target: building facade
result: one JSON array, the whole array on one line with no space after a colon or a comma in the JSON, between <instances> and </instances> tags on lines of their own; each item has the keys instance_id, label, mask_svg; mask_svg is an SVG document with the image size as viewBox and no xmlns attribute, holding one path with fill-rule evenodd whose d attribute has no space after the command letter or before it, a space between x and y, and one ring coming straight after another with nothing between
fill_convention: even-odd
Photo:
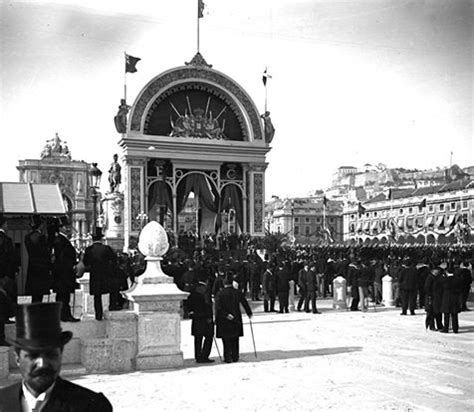
<instances>
[{"instance_id":1,"label":"building facade","mask_svg":"<svg viewBox=\"0 0 474 412\"><path fill-rule=\"evenodd\" d=\"M342 242L343 236L342 202L327 200L324 206L324 198L305 198L283 199L276 198L266 204L265 219L265 223L266 231L270 233L282 233L294 238L295 242L301 244L314 244Z\"/></svg>"},{"instance_id":2,"label":"building facade","mask_svg":"<svg viewBox=\"0 0 474 412\"><path fill-rule=\"evenodd\" d=\"M71 220L74 231L73 238L80 240L86 238L91 231L92 226L94 204L90 186L90 175L91 164L86 162L73 160L66 142L60 139L57 133L55 137L47 142L41 154L40 159L32 159L20 160L17 168L20 174L19 178L22 183L47 183L58 184L61 192L67 214ZM100 204L97 202L96 207Z\"/></svg>"},{"instance_id":3,"label":"building facade","mask_svg":"<svg viewBox=\"0 0 474 412\"><path fill-rule=\"evenodd\" d=\"M345 208L343 214L343 222L344 240L354 243L374 244L385 243L412 244L443 244L468 243L474 241L474 181L466 179L462 179L452 182L437 186L423 187L415 189L393 189L377 196L361 204L353 204Z\"/></svg>"}]
</instances>

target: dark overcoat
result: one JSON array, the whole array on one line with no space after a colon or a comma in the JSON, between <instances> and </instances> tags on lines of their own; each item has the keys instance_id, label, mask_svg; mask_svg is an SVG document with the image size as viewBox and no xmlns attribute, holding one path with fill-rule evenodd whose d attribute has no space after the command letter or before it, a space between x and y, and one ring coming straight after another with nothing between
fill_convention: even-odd
<instances>
[{"instance_id":1,"label":"dark overcoat","mask_svg":"<svg viewBox=\"0 0 474 412\"><path fill-rule=\"evenodd\" d=\"M305 271L305 277L306 287L308 292L312 292L316 290L317 286L316 272L313 270L307 270L309 271Z\"/></svg>"},{"instance_id":2,"label":"dark overcoat","mask_svg":"<svg viewBox=\"0 0 474 412\"><path fill-rule=\"evenodd\" d=\"M48 401L41 412L108 412L114 411L109 401L102 393L98 393L65 380L58 378ZM18 382L0 390L0 412L21 412L22 383Z\"/></svg>"},{"instance_id":3,"label":"dark overcoat","mask_svg":"<svg viewBox=\"0 0 474 412\"><path fill-rule=\"evenodd\" d=\"M449 313L453 314L461 312L461 293L460 280L457 276L451 275L443 277L443 295L441 309L441 313Z\"/></svg>"},{"instance_id":4,"label":"dark overcoat","mask_svg":"<svg viewBox=\"0 0 474 412\"><path fill-rule=\"evenodd\" d=\"M416 291L418 286L418 274L417 269L413 266L403 266L399 274L399 288L402 290L407 290Z\"/></svg>"},{"instance_id":5,"label":"dark overcoat","mask_svg":"<svg viewBox=\"0 0 474 412\"><path fill-rule=\"evenodd\" d=\"M58 234L55 238L53 244L53 250L54 262L52 267L53 281L53 290L57 293L72 293L76 288L76 281L75 266L77 262L76 251L69 240L63 234Z\"/></svg>"},{"instance_id":6,"label":"dark overcoat","mask_svg":"<svg viewBox=\"0 0 474 412\"><path fill-rule=\"evenodd\" d=\"M114 275L114 266L116 263L116 256L112 248L99 242L94 242L91 246L87 247L84 254L83 263L89 268L90 274L90 294L93 295L109 293L111 280Z\"/></svg>"},{"instance_id":7,"label":"dark overcoat","mask_svg":"<svg viewBox=\"0 0 474 412\"><path fill-rule=\"evenodd\" d=\"M442 313L441 309L443 294L443 279L441 275L434 276L431 272L426 278L424 287L427 300L426 304L426 308L427 312L430 311L436 314Z\"/></svg>"},{"instance_id":8,"label":"dark overcoat","mask_svg":"<svg viewBox=\"0 0 474 412\"><path fill-rule=\"evenodd\" d=\"M243 336L243 326L240 305L243 306L248 316L252 315L251 309L248 303L242 293L231 286L227 286L218 292L215 298L216 324L216 336L219 338L230 338ZM231 314L235 318L232 320L227 319L227 315Z\"/></svg>"},{"instance_id":9,"label":"dark overcoat","mask_svg":"<svg viewBox=\"0 0 474 412\"><path fill-rule=\"evenodd\" d=\"M280 293L285 293L289 292L289 284L290 276L288 270L284 267L280 267L275 270L275 274L277 286L277 291Z\"/></svg>"},{"instance_id":10,"label":"dark overcoat","mask_svg":"<svg viewBox=\"0 0 474 412\"><path fill-rule=\"evenodd\" d=\"M48 242L46 236L36 229L25 236L25 243L28 254L28 263L27 276L25 288L25 293L28 295L36 295L49 294L53 283L51 273L51 254L48 246Z\"/></svg>"},{"instance_id":11,"label":"dark overcoat","mask_svg":"<svg viewBox=\"0 0 474 412\"><path fill-rule=\"evenodd\" d=\"M12 239L2 230L0 230L0 277L8 276L9 278L13 278L15 274L16 270L16 266L14 249Z\"/></svg>"},{"instance_id":12,"label":"dark overcoat","mask_svg":"<svg viewBox=\"0 0 474 412\"><path fill-rule=\"evenodd\" d=\"M188 298L188 309L192 319L191 330L191 334L194 336L214 336L213 307L209 285L199 282Z\"/></svg>"}]
</instances>

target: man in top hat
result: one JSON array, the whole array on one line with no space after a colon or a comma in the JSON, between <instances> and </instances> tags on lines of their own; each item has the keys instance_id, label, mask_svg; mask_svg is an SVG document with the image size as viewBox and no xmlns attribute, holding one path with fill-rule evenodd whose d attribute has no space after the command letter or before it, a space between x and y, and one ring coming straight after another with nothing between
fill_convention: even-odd
<instances>
[{"instance_id":1,"label":"man in top hat","mask_svg":"<svg viewBox=\"0 0 474 412\"><path fill-rule=\"evenodd\" d=\"M68 331L62 331L60 327L60 320L61 302L52 302L50 303L38 303L19 305L16 318L17 339L7 339L15 347L16 361L22 376L22 381L4 388L0 390L0 412L10 412L33 411L52 412L75 411L79 412L94 411L108 412L112 410L112 406L105 396L65 380L59 377L62 361L63 347L72 339L72 333Z\"/></svg>"},{"instance_id":2,"label":"man in top hat","mask_svg":"<svg viewBox=\"0 0 474 412\"><path fill-rule=\"evenodd\" d=\"M25 236L25 243L28 254L28 265L25 289L25 293L32 296L32 302L41 302L43 299L43 295L48 295L52 286L51 267L51 255L46 235L42 233L43 223L38 215L34 215L32 221L31 228L31 232Z\"/></svg>"},{"instance_id":3,"label":"man in top hat","mask_svg":"<svg viewBox=\"0 0 474 412\"><path fill-rule=\"evenodd\" d=\"M211 351L214 333L213 310L213 305L211 297L211 292L208 281L208 273L201 271L197 274L198 282L188 298L188 303L189 315L192 320L191 329L191 333L194 337L194 349L195 359L197 363L214 363L209 357Z\"/></svg>"},{"instance_id":4,"label":"man in top hat","mask_svg":"<svg viewBox=\"0 0 474 412\"><path fill-rule=\"evenodd\" d=\"M248 317L252 318L252 311L247 301L241 292L233 287L233 273L229 271L226 275L224 282L224 288L218 292L215 298L216 324L216 334L218 338L222 338L224 350L224 360L226 363L237 362L239 359L239 339L243 334L243 326L242 317L240 309L241 304L244 308Z\"/></svg>"},{"instance_id":5,"label":"man in top hat","mask_svg":"<svg viewBox=\"0 0 474 412\"><path fill-rule=\"evenodd\" d=\"M77 322L80 320L72 316L70 305L70 299L71 293L74 293L76 288L76 272L75 267L77 262L75 249L67 237L69 233L68 217L62 217L54 222L54 238L52 242L53 248L53 264L52 268L53 282L53 289L56 293L56 301L62 302L61 320L65 322Z\"/></svg>"},{"instance_id":6,"label":"man in top hat","mask_svg":"<svg viewBox=\"0 0 474 412\"><path fill-rule=\"evenodd\" d=\"M114 275L114 267L116 264L116 255L111 247L102 243L102 228L98 227L92 237L93 244L85 249L83 261L85 266L90 268L90 294L94 296L94 307L96 320L102 320L103 316L102 295L110 292L110 281Z\"/></svg>"}]
</instances>

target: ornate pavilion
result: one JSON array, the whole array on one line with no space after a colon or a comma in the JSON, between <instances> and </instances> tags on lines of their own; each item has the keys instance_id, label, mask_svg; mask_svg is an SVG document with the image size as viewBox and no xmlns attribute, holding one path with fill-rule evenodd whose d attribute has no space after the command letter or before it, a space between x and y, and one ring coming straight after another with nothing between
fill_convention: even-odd
<instances>
[{"instance_id":1,"label":"ornate pavilion","mask_svg":"<svg viewBox=\"0 0 474 412\"><path fill-rule=\"evenodd\" d=\"M157 75L141 90L131 108L126 131L119 142L123 150L125 200L124 205L125 243L132 236L138 236L145 213L149 219L163 221L165 216L170 216L171 229L177 236L179 229L178 220L192 192L198 218L197 234L216 233L222 228L222 216L231 210L235 213L236 231L256 236L264 235L264 200L266 157L273 134L265 134L264 121L271 125L269 118L260 115L255 104L245 90L230 77L213 69L198 52L190 62Z\"/></svg>"}]
</instances>

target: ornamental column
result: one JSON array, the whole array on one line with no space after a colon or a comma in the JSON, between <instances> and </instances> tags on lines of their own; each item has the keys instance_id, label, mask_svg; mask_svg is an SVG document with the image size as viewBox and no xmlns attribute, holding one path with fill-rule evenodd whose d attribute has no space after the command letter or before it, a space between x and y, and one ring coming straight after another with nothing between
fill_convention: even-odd
<instances>
[{"instance_id":1,"label":"ornamental column","mask_svg":"<svg viewBox=\"0 0 474 412\"><path fill-rule=\"evenodd\" d=\"M127 156L125 159L124 188L127 188L124 192L125 199L124 204L124 238L125 248L128 248L130 236L138 236L141 229L140 215L146 211L145 200L145 160L141 158L136 158Z\"/></svg>"},{"instance_id":2,"label":"ornamental column","mask_svg":"<svg viewBox=\"0 0 474 412\"><path fill-rule=\"evenodd\" d=\"M180 348L181 338L181 322L180 307L181 303L189 294L178 289L171 277L163 273L160 263L163 255L167 252L169 245L166 232L162 226L157 221L151 221L141 230L138 248L146 256L147 266L145 271L138 279L138 283L125 293L130 301L134 302L134 312L138 314L136 370L144 370L162 368L178 367L183 365L183 354Z\"/></svg>"},{"instance_id":3,"label":"ornamental column","mask_svg":"<svg viewBox=\"0 0 474 412\"><path fill-rule=\"evenodd\" d=\"M264 236L264 194L265 172L266 164L262 164L260 165L251 165L249 168L247 185L248 191L249 231L251 236Z\"/></svg>"}]
</instances>

